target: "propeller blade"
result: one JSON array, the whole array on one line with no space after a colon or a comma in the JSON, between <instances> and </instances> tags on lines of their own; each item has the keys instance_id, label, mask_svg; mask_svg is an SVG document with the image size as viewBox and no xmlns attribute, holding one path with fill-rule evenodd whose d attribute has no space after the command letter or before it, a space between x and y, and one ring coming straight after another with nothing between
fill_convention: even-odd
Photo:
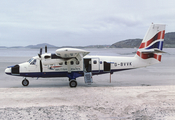
<instances>
[{"instance_id":1,"label":"propeller blade","mask_svg":"<svg viewBox=\"0 0 175 120\"><path fill-rule=\"evenodd\" d=\"M42 55L42 48L40 48L40 55Z\"/></svg>"},{"instance_id":2,"label":"propeller blade","mask_svg":"<svg viewBox=\"0 0 175 120\"><path fill-rule=\"evenodd\" d=\"M40 72L43 72L42 61L40 59Z\"/></svg>"},{"instance_id":3,"label":"propeller blade","mask_svg":"<svg viewBox=\"0 0 175 120\"><path fill-rule=\"evenodd\" d=\"M45 46L45 53L47 53L47 46Z\"/></svg>"},{"instance_id":4,"label":"propeller blade","mask_svg":"<svg viewBox=\"0 0 175 120\"><path fill-rule=\"evenodd\" d=\"M38 55L41 59L41 55L39 54Z\"/></svg>"}]
</instances>

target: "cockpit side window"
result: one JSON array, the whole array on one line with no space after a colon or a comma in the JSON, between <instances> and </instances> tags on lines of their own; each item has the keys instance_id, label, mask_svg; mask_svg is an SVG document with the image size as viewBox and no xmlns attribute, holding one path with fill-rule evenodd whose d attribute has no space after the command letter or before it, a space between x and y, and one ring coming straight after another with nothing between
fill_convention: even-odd
<instances>
[{"instance_id":1,"label":"cockpit side window","mask_svg":"<svg viewBox=\"0 0 175 120\"><path fill-rule=\"evenodd\" d=\"M35 65L36 63L36 59L35 59L29 64L31 65Z\"/></svg>"}]
</instances>

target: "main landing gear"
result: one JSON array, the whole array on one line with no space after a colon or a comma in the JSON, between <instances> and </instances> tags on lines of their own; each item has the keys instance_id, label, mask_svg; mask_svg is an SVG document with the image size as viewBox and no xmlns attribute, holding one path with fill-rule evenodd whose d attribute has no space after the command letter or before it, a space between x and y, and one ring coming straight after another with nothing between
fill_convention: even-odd
<instances>
[{"instance_id":1,"label":"main landing gear","mask_svg":"<svg viewBox=\"0 0 175 120\"><path fill-rule=\"evenodd\" d=\"M24 86L28 86L29 85L29 81L25 78L22 82L23 87Z\"/></svg>"},{"instance_id":2,"label":"main landing gear","mask_svg":"<svg viewBox=\"0 0 175 120\"><path fill-rule=\"evenodd\" d=\"M73 88L77 86L77 81L74 79L70 80L68 81L70 81L69 84L70 87Z\"/></svg>"}]
</instances>

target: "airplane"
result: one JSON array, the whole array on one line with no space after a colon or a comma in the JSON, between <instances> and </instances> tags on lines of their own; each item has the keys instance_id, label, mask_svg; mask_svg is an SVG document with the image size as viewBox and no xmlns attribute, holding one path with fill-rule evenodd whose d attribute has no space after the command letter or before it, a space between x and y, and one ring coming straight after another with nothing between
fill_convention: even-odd
<instances>
[{"instance_id":1,"label":"airplane","mask_svg":"<svg viewBox=\"0 0 175 120\"><path fill-rule=\"evenodd\" d=\"M70 48L65 48L57 49L55 53L47 53L47 45L45 48L45 52L46 53L42 54L42 48L40 49L40 53L26 62L12 66L8 66L5 70L6 75L21 76L25 78L22 83L23 86L28 86L29 82L26 78L29 77L45 78L56 77L68 77L69 79L69 85L72 89L73 88L77 86L77 83L76 78L85 76L84 77L85 84L86 83L93 83L92 76L95 75L110 73L113 74L113 72L117 72L126 70L130 70L138 68L143 67L149 66L161 62L162 53L165 53L162 51L163 47L164 38L165 32L165 24L154 24L152 23L149 28L142 41L135 55L136 56L131 57L111 56L90 56L88 51L80 49Z\"/></svg>"}]
</instances>

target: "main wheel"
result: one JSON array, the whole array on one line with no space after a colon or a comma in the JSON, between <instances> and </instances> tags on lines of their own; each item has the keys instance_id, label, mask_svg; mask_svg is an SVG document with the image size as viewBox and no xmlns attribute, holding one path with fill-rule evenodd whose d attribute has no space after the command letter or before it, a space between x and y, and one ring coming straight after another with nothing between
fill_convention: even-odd
<instances>
[{"instance_id":1,"label":"main wheel","mask_svg":"<svg viewBox=\"0 0 175 120\"><path fill-rule=\"evenodd\" d=\"M72 80L69 82L69 86L72 87L76 87L77 85L77 81L76 80Z\"/></svg>"},{"instance_id":2,"label":"main wheel","mask_svg":"<svg viewBox=\"0 0 175 120\"><path fill-rule=\"evenodd\" d=\"M26 79L25 78L22 82L23 87L24 86L28 86L29 85L29 81Z\"/></svg>"}]
</instances>

